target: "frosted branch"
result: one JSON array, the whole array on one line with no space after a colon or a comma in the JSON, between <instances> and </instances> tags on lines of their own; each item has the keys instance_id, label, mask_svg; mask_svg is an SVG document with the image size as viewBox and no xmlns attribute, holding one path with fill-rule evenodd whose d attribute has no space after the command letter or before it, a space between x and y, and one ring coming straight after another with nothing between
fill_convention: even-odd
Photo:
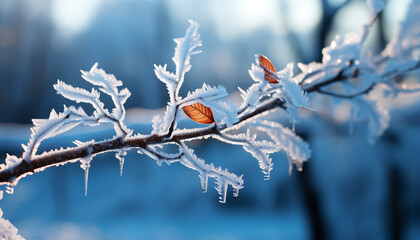
<instances>
[{"instance_id":1,"label":"frosted branch","mask_svg":"<svg viewBox=\"0 0 420 240\"><path fill-rule=\"evenodd\" d=\"M290 166L294 163L300 171L302 164L310 158L311 152L309 145L291 130L274 121L269 121L264 117L278 109L282 109L285 114L293 123L299 119L299 112L301 108L315 109L310 104L310 95L322 95L347 101L351 103L358 119L367 121L369 130L368 138L372 142L383 133L389 124L389 113L371 93L377 86L386 85L396 93L417 91L418 87L402 85L398 89L395 79L420 68L420 62L408 49L418 48L419 36L417 31L418 25L403 26L397 38L407 40L411 45L406 48L397 44L389 45L381 55L361 58L360 51L365 39L382 8L377 0L371 2L371 17L360 34L349 34L336 37L329 47L323 48L323 59L322 63L297 64L301 72L294 75L293 64L289 64L280 71L275 70L274 65L267 64L268 58L256 54L256 64L252 64L249 73L254 83L246 90L241 90L243 101L238 111L226 101L227 91L222 87L212 87L206 84L194 91L190 91L186 97L179 96L179 91L191 66L190 61L192 55L198 53L197 48L202 45L197 30L199 25L191 20L184 37L175 39L176 47L173 59L176 69L175 73L168 72L166 66L155 66L155 74L167 87L170 99L164 116L154 116L153 121L153 131L147 135L132 135L130 130L124 125L125 111L124 104L131 93L126 89L118 90L123 84L112 75L107 74L95 64L90 71L82 71L82 77L95 87L90 91L67 84L59 80L54 86L58 93L73 101L91 104L95 110L90 116L81 109L73 107L65 108L63 114L52 111L50 117L44 120L35 120L30 141L24 148L22 157L7 155L5 163L0 166L0 185L16 185L21 178L43 170L49 167L78 162L85 171L87 184L88 170L93 156L110 151L117 152L116 157L119 161L121 175L126 152L133 149L154 159L158 164L165 163L170 164L178 162L198 172L203 190L207 190L208 177L215 179L221 202L225 202L228 185L237 191L243 187L242 177L208 164L196 156L186 143L191 140L213 138L232 144L240 145L258 160L260 167L268 178L273 165L270 155L275 152L284 151L288 157ZM93 141L85 143L76 142L77 146L65 149L56 149L37 155L37 149L42 140L55 136L80 124L94 126L104 122L112 123L117 134L113 138L97 142ZM211 118L208 126L190 129L177 129L177 118L184 108L199 102ZM111 97L114 107L110 112L99 98L101 92ZM413 1L407 22L415 21L418 11L418 1ZM164 147L167 143L178 146L178 153L168 153ZM268 139L258 139L261 131L266 135ZM249 133L250 127L257 131L257 135Z\"/></svg>"}]
</instances>

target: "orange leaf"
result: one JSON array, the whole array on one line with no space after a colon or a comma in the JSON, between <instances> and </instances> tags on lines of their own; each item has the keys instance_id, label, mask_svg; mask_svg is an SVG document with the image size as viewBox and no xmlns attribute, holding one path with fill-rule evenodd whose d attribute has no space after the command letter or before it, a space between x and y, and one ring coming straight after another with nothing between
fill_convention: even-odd
<instances>
[{"instance_id":1,"label":"orange leaf","mask_svg":"<svg viewBox=\"0 0 420 240\"><path fill-rule=\"evenodd\" d=\"M198 102L191 105L185 106L182 108L186 115L192 119L194 121L198 123L205 124L209 124L215 122L211 109Z\"/></svg>"},{"instance_id":2,"label":"orange leaf","mask_svg":"<svg viewBox=\"0 0 420 240\"><path fill-rule=\"evenodd\" d=\"M265 75L265 80L269 81L271 83L279 83L273 75L273 73L276 73L276 70L271 61L266 57L262 55L258 55L258 61L260 66L264 69Z\"/></svg>"}]
</instances>

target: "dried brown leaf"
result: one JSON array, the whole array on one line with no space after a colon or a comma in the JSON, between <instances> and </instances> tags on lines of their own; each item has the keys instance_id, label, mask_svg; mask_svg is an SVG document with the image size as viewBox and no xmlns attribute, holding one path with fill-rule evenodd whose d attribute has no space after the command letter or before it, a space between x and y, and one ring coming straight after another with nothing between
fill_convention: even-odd
<instances>
[{"instance_id":1,"label":"dried brown leaf","mask_svg":"<svg viewBox=\"0 0 420 240\"><path fill-rule=\"evenodd\" d=\"M262 55L258 55L258 57L259 65L264 69L265 75L265 80L269 81L271 83L278 83L278 81L273 75L273 73L276 73L276 70L274 66L270 60L266 57Z\"/></svg>"},{"instance_id":2,"label":"dried brown leaf","mask_svg":"<svg viewBox=\"0 0 420 240\"><path fill-rule=\"evenodd\" d=\"M182 108L186 115L194 121L198 123L205 124L210 124L215 122L211 109L198 102L191 105L185 106Z\"/></svg>"}]
</instances>

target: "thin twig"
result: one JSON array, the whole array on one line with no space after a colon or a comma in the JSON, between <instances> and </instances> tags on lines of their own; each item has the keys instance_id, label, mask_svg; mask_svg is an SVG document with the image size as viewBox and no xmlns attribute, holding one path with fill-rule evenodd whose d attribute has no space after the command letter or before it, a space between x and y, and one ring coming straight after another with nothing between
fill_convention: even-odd
<instances>
[{"instance_id":1,"label":"thin twig","mask_svg":"<svg viewBox=\"0 0 420 240\"><path fill-rule=\"evenodd\" d=\"M335 92L326 91L322 89L317 89L316 91L322 94L331 96L341 98L351 99L362 95L367 94L373 89L376 84L374 83L369 86L369 87L364 90L353 94L347 95L342 94Z\"/></svg>"}]
</instances>

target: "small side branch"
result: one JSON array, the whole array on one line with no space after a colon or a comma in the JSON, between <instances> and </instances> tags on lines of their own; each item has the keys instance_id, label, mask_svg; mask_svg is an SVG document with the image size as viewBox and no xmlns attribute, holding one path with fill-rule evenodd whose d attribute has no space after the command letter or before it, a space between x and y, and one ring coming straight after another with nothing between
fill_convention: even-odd
<instances>
[{"instance_id":1,"label":"small side branch","mask_svg":"<svg viewBox=\"0 0 420 240\"><path fill-rule=\"evenodd\" d=\"M371 84L369 87L364 90L357 93L352 94L348 95L338 93L334 92L327 91L322 89L317 89L316 91L322 94L331 96L339 98L351 99L362 95L367 94L375 88L373 87L377 84Z\"/></svg>"}]
</instances>

